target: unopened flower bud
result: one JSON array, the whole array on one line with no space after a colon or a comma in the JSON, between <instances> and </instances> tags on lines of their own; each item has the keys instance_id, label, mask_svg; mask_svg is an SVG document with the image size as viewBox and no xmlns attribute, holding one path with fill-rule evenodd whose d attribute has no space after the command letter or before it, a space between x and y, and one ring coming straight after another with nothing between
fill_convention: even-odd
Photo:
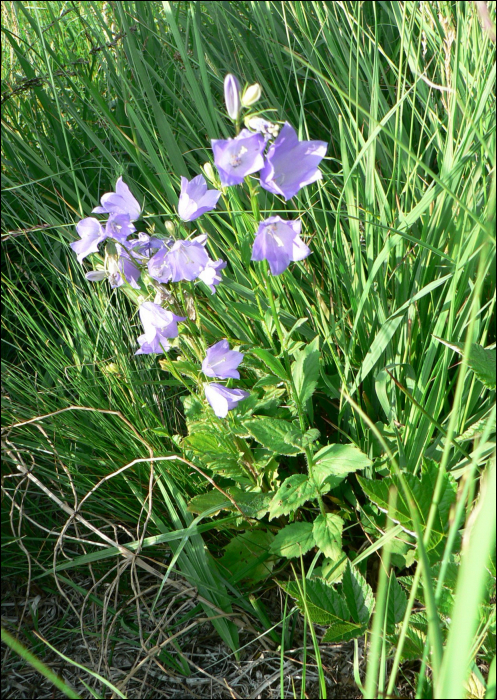
<instances>
[{"instance_id":1,"label":"unopened flower bud","mask_svg":"<svg viewBox=\"0 0 497 700\"><path fill-rule=\"evenodd\" d=\"M248 86L244 92L241 99L241 103L243 107L248 107L256 103L260 99L261 95L261 88L260 84L256 83L255 84Z\"/></svg>"},{"instance_id":2,"label":"unopened flower bud","mask_svg":"<svg viewBox=\"0 0 497 700\"><path fill-rule=\"evenodd\" d=\"M240 87L239 82L233 74L227 74L224 81L224 92L225 102L228 114L232 120L236 120L239 115L241 107L240 96Z\"/></svg>"},{"instance_id":3,"label":"unopened flower bud","mask_svg":"<svg viewBox=\"0 0 497 700\"><path fill-rule=\"evenodd\" d=\"M118 254L115 241L113 239L109 238L108 237L106 244L106 258L115 258L117 261Z\"/></svg>"},{"instance_id":4,"label":"unopened flower bud","mask_svg":"<svg viewBox=\"0 0 497 700\"><path fill-rule=\"evenodd\" d=\"M216 183L216 178L214 170L211 163L207 162L203 165L203 169L205 176L210 183L215 185Z\"/></svg>"},{"instance_id":5,"label":"unopened flower bud","mask_svg":"<svg viewBox=\"0 0 497 700\"><path fill-rule=\"evenodd\" d=\"M166 221L165 223L165 227L169 235L173 236L175 232L175 228L176 228L173 222L171 221Z\"/></svg>"},{"instance_id":6,"label":"unopened flower bud","mask_svg":"<svg viewBox=\"0 0 497 700\"><path fill-rule=\"evenodd\" d=\"M107 276L107 272L104 270L95 270L97 271L93 271L87 272L85 276L88 281L93 282L98 282L104 280Z\"/></svg>"}]
</instances>

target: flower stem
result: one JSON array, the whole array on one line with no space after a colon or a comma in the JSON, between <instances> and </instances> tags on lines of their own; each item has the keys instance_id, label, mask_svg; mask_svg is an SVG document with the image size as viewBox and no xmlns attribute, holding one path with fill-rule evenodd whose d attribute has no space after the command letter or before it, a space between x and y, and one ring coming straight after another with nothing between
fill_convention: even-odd
<instances>
[{"instance_id":1,"label":"flower stem","mask_svg":"<svg viewBox=\"0 0 497 700\"><path fill-rule=\"evenodd\" d=\"M200 314L196 296L195 291L194 283L192 281L190 284L190 293L193 300L195 312L195 319L196 323L199 333L202 345L202 348L205 353L207 346L202 327Z\"/></svg>"},{"instance_id":2,"label":"flower stem","mask_svg":"<svg viewBox=\"0 0 497 700\"><path fill-rule=\"evenodd\" d=\"M304 434L306 430L306 419L304 411L296 390L292 375L290 359L288 352L285 346L285 336L276 307L273 291L270 270L266 259L264 263L265 280L266 284L265 288L271 311L275 327L279 338L282 352L289 380L290 392L296 406L298 415L301 432ZM314 480L313 473L314 460L312 450L310 446L306 446L305 451L309 479L314 482L316 494L321 514L325 516L326 513L323 501L318 487ZM260 223L260 211L257 190L252 184L248 176L246 180L249 190L252 210L256 225Z\"/></svg>"},{"instance_id":3,"label":"flower stem","mask_svg":"<svg viewBox=\"0 0 497 700\"><path fill-rule=\"evenodd\" d=\"M182 303L183 311L186 317L186 321L190 331L191 341L192 345L194 349L198 360L201 361L203 357L203 349L205 352L205 348L199 348L197 344L197 340L196 325L192 323L183 287L183 283L181 281L178 285L181 299ZM203 345L204 341L201 336L200 340ZM193 296L194 300L195 298L194 294ZM196 304L194 308L196 309ZM197 310L196 312L198 317Z\"/></svg>"}]
</instances>

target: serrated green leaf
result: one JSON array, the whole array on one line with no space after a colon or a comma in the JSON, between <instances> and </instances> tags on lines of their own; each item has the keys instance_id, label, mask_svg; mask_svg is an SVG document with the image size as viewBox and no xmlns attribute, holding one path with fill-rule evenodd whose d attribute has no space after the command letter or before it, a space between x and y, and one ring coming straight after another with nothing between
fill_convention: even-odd
<instances>
[{"instance_id":1,"label":"serrated green leaf","mask_svg":"<svg viewBox=\"0 0 497 700\"><path fill-rule=\"evenodd\" d=\"M275 563L275 557L269 554L269 548L274 539L274 534L261 530L249 530L238 535L232 539L226 547L224 556L218 562L224 576L237 581L244 579L248 579L254 582L260 581L270 575Z\"/></svg>"},{"instance_id":2,"label":"serrated green leaf","mask_svg":"<svg viewBox=\"0 0 497 700\"><path fill-rule=\"evenodd\" d=\"M337 515L330 513L318 515L313 524L313 532L315 543L324 554L331 559L335 559L340 556L342 547L342 538L343 520Z\"/></svg>"},{"instance_id":3,"label":"serrated green leaf","mask_svg":"<svg viewBox=\"0 0 497 700\"><path fill-rule=\"evenodd\" d=\"M251 352L255 355L272 371L274 375L281 379L281 380L288 381L288 375L284 367L281 362L268 351L262 348L254 348Z\"/></svg>"},{"instance_id":4,"label":"serrated green leaf","mask_svg":"<svg viewBox=\"0 0 497 700\"><path fill-rule=\"evenodd\" d=\"M298 399L303 407L315 391L319 375L319 360L320 356L319 347L319 335L315 339L296 354L296 360L292 365L292 377Z\"/></svg>"},{"instance_id":5,"label":"serrated green leaf","mask_svg":"<svg viewBox=\"0 0 497 700\"><path fill-rule=\"evenodd\" d=\"M339 583L342 579L348 560L346 556L341 552L339 557L335 559L325 558L321 566L322 578L326 580L329 584L334 583Z\"/></svg>"},{"instance_id":6,"label":"serrated green leaf","mask_svg":"<svg viewBox=\"0 0 497 700\"><path fill-rule=\"evenodd\" d=\"M474 342L470 347L469 352L468 363L469 367L473 370L482 383L490 389L496 390L496 348L486 349ZM464 355L464 345L460 343L448 341L438 337L434 336L437 340L461 355Z\"/></svg>"},{"instance_id":7,"label":"serrated green leaf","mask_svg":"<svg viewBox=\"0 0 497 700\"><path fill-rule=\"evenodd\" d=\"M419 660L423 655L427 634L409 625L406 635L402 652L402 660Z\"/></svg>"},{"instance_id":8,"label":"serrated green leaf","mask_svg":"<svg viewBox=\"0 0 497 700\"><path fill-rule=\"evenodd\" d=\"M270 550L273 553L288 558L296 557L309 551L315 545L312 530L312 523L302 522L287 525L279 531L271 545Z\"/></svg>"},{"instance_id":9,"label":"serrated green leaf","mask_svg":"<svg viewBox=\"0 0 497 700\"><path fill-rule=\"evenodd\" d=\"M330 627L322 638L322 643L330 643L345 642L363 635L367 629L367 625L358 625L352 622L340 622L342 623L337 623Z\"/></svg>"},{"instance_id":10,"label":"serrated green leaf","mask_svg":"<svg viewBox=\"0 0 497 700\"><path fill-rule=\"evenodd\" d=\"M369 480L359 476L357 478L365 494L384 512L388 512L388 499L391 486L395 487L398 493L396 507L392 514L393 520L398 523L410 534L415 536L414 527L408 504L398 477L394 475L380 480ZM417 515L422 529L426 524L438 473L438 466L433 460L425 460L423 473L419 479L411 474L404 474L404 478L407 483L417 511ZM445 474L442 481L442 487L440 495L440 503L434 520L432 534L427 549L434 549L443 538L448 528L448 518L450 509L455 500L457 485L452 476Z\"/></svg>"},{"instance_id":11,"label":"serrated green leaf","mask_svg":"<svg viewBox=\"0 0 497 700\"><path fill-rule=\"evenodd\" d=\"M302 446L305 447L309 445L318 440L321 434L318 429L308 429L302 439Z\"/></svg>"},{"instance_id":12,"label":"serrated green leaf","mask_svg":"<svg viewBox=\"0 0 497 700\"><path fill-rule=\"evenodd\" d=\"M302 582L291 581L283 586L287 593L291 596L296 599L297 605L302 613L305 613L305 606L312 622L319 624L331 624L350 620L350 613L345 600L336 590L321 579L306 579L305 586L305 590L306 596L305 605L302 597L303 587Z\"/></svg>"},{"instance_id":13,"label":"serrated green leaf","mask_svg":"<svg viewBox=\"0 0 497 700\"><path fill-rule=\"evenodd\" d=\"M243 425L254 438L265 447L279 454L288 455L294 455L303 451L301 448L291 445L285 441L285 436L291 432L293 427L291 423L281 419L267 417L250 419L243 421Z\"/></svg>"},{"instance_id":14,"label":"serrated green leaf","mask_svg":"<svg viewBox=\"0 0 497 700\"><path fill-rule=\"evenodd\" d=\"M492 427L492 432L496 432L496 417L495 412L488 411L485 415L468 427L457 439L459 443L472 440L477 436L483 433L491 421Z\"/></svg>"},{"instance_id":15,"label":"serrated green leaf","mask_svg":"<svg viewBox=\"0 0 497 700\"><path fill-rule=\"evenodd\" d=\"M317 452L314 457L315 463L313 469L313 474L317 484L320 486L325 483L331 488L335 488L339 483L345 479L348 474L364 468L371 464L371 460L358 448L354 445L331 444L324 447Z\"/></svg>"},{"instance_id":16,"label":"serrated green leaf","mask_svg":"<svg viewBox=\"0 0 497 700\"><path fill-rule=\"evenodd\" d=\"M269 511L269 504L274 494L272 493L267 493L244 491L235 487L229 489L230 496L232 496L240 508L248 517L260 519Z\"/></svg>"},{"instance_id":17,"label":"serrated green leaf","mask_svg":"<svg viewBox=\"0 0 497 700\"><path fill-rule=\"evenodd\" d=\"M234 442L226 435L222 435L211 427L210 431L207 433L207 425L200 424L201 429L194 432L183 439L183 446L187 449L192 450L198 460L205 466L212 470L235 479L245 477L244 471L238 463L239 455Z\"/></svg>"},{"instance_id":18,"label":"serrated green leaf","mask_svg":"<svg viewBox=\"0 0 497 700\"><path fill-rule=\"evenodd\" d=\"M348 605L353 621L361 625L367 625L371 616L374 605L374 598L372 590L360 572L347 562L342 581L342 590Z\"/></svg>"},{"instance_id":19,"label":"serrated green leaf","mask_svg":"<svg viewBox=\"0 0 497 700\"><path fill-rule=\"evenodd\" d=\"M220 459L233 457L237 457L237 452L232 443L224 439L216 432L211 429L209 432L206 432L204 427L204 430L193 433L184 438L183 443L186 448L192 450L195 454L211 459Z\"/></svg>"},{"instance_id":20,"label":"serrated green leaf","mask_svg":"<svg viewBox=\"0 0 497 700\"><path fill-rule=\"evenodd\" d=\"M215 489L212 490L194 497L188 504L187 510L192 513L200 514L213 507L218 507L218 511L217 511L211 515L213 516L222 510L231 510L233 507L232 503L220 492Z\"/></svg>"},{"instance_id":21,"label":"serrated green leaf","mask_svg":"<svg viewBox=\"0 0 497 700\"><path fill-rule=\"evenodd\" d=\"M257 388L272 387L276 386L281 383L282 380L278 377L274 375L264 375L253 385L253 389Z\"/></svg>"},{"instance_id":22,"label":"serrated green leaf","mask_svg":"<svg viewBox=\"0 0 497 700\"><path fill-rule=\"evenodd\" d=\"M389 578L388 593L387 616L387 632L390 634L395 631L395 625L403 620L407 605L407 598L393 571L392 571Z\"/></svg>"},{"instance_id":23,"label":"serrated green leaf","mask_svg":"<svg viewBox=\"0 0 497 700\"><path fill-rule=\"evenodd\" d=\"M184 411L187 421L192 421L198 419L203 413L203 407L202 403L197 396L191 394L180 398L184 407Z\"/></svg>"},{"instance_id":24,"label":"serrated green leaf","mask_svg":"<svg viewBox=\"0 0 497 700\"><path fill-rule=\"evenodd\" d=\"M269 504L269 519L271 520L282 515L286 515L294 511L308 500L312 499L316 497L316 490L314 484L310 481L306 475L297 474L285 479Z\"/></svg>"},{"instance_id":25,"label":"serrated green leaf","mask_svg":"<svg viewBox=\"0 0 497 700\"><path fill-rule=\"evenodd\" d=\"M290 430L284 437L285 442L297 448L301 451L303 451L303 436L301 431L296 426L292 425Z\"/></svg>"},{"instance_id":26,"label":"serrated green leaf","mask_svg":"<svg viewBox=\"0 0 497 700\"><path fill-rule=\"evenodd\" d=\"M469 352L468 364L475 373L480 381L489 389L495 390L496 386L496 349L486 349L477 344L472 344Z\"/></svg>"}]
</instances>

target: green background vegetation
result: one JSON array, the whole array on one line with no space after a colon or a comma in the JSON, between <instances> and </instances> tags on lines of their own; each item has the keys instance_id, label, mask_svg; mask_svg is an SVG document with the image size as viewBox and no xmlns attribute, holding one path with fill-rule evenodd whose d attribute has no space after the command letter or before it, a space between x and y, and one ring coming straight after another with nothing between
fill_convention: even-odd
<instances>
[{"instance_id":1,"label":"green background vegetation","mask_svg":"<svg viewBox=\"0 0 497 700\"><path fill-rule=\"evenodd\" d=\"M210 139L231 136L222 100L222 81L227 71L263 88L262 106L273 109L273 120L288 120L302 136L330 142L321 184L302 190L285 209L303 218L303 233L313 252L307 263L274 280L279 314L285 329L306 318L294 337L305 342L320 336L321 377L313 404L315 423L328 442L352 442L375 462L365 474L371 480L388 476L394 459L404 476L418 477L428 462L442 479L455 479L457 498L448 520L450 546L433 557L412 603L429 613L418 629L406 610L394 638L384 622L393 578L373 573L373 560L392 561L408 595L416 569L391 539L381 540L380 515L365 498L354 475L335 496L355 525L344 536L344 551L351 559L371 544L361 569L377 595L364 697L382 697L394 691L398 677L386 659L422 661L416 697L463 697L469 677L493 698L488 669L495 657L495 559L489 557L495 543L495 376L473 346L495 350L495 46L481 25L473 2L377 2L123 2L15 2L3 4L2 105L2 277L4 293L2 379L4 477L23 464L63 502L77 503L105 476L134 460L180 452L177 435L185 435L181 382L161 369L156 357L133 357L140 326L132 300L101 285L89 285L68 244L75 239L75 222L87 215L120 174L145 200L143 220L161 236L177 202L180 176L194 177L211 157ZM266 583L232 589L215 575L210 553L219 554L237 532L187 512L187 501L205 490L205 481L175 460L156 462L153 506L148 513L150 466L145 461L106 482L84 503L84 515L99 529L113 523L145 541L147 556L161 562L166 551L174 554L168 573L178 569L210 604L227 611L234 604L253 613L248 594L262 595ZM260 347L274 348L274 331L259 271L248 263L254 227L249 200L241 189L230 188L227 205L205 219L212 254L229 261L226 279L215 297L200 296L199 308L207 339L231 338ZM5 576L26 580L28 554L32 577L44 574L39 584L54 589L53 568L66 515L56 501L17 476L5 478L2 511ZM64 575L85 569L98 549L74 544ZM239 639L234 625L221 617L213 624L234 652ZM13 430L8 426L75 406L93 410L70 410ZM99 560L99 576L117 559L109 548ZM174 654L163 662L186 672ZM299 606L312 623L303 595ZM261 612L255 628L265 630ZM261 198L262 211L274 200ZM284 636L286 621L274 633Z\"/></svg>"}]
</instances>

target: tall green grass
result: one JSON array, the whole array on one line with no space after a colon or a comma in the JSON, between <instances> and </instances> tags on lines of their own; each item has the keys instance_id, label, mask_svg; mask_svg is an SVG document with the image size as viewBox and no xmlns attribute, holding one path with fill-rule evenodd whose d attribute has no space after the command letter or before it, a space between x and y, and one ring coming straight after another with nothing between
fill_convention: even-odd
<instances>
[{"instance_id":1,"label":"tall green grass","mask_svg":"<svg viewBox=\"0 0 497 700\"><path fill-rule=\"evenodd\" d=\"M138 327L133 304L121 295L87 283L67 244L75 238L74 223L88 213L121 173L145 199L145 219L165 235L164 220L177 204L179 176L195 176L204 162L211 161L210 139L230 135L222 105L222 81L227 71L262 86L265 104L297 128L301 137L329 141L322 182L301 192L288 206L301 216L313 253L306 264L274 280L279 316L285 329L306 318L295 335L304 341L320 335L324 377L314 401L315 425L334 442L343 434L370 456L384 456L368 476L379 476L390 463L385 444L403 473L419 475L427 457L458 479L460 498L440 570L421 579L425 600L439 606L445 568L459 557L458 529L467 545L455 597L453 623L437 642L432 626L419 656L429 673L419 675L418 697L462 697L472 663L487 664L492 650L468 643L457 657L454 641L489 622L478 617L495 527L479 538L479 550L467 544L481 531L481 513L492 513L488 500L493 471L487 466L495 448L495 392L485 387L467 365L467 352L473 342L487 348L495 342L495 52L472 3L330 3L326 2L124 3L4 3L4 27L2 153L3 157L4 349L2 364L5 426L73 406L119 411L157 455L177 451L174 435L183 433L179 382L160 370L155 359L133 358ZM100 479L133 459L148 458L148 450L118 415L70 410L8 433L8 440L35 464L39 478L58 483L69 501L72 482L79 499ZM274 343L262 278L248 263L254 230L247 197L231 188L226 206L206 219L212 254L229 261L226 283L198 303L208 339L226 337L269 348ZM136 532L148 491L149 466L144 462L106 484L85 505L95 519L109 518ZM163 462L148 528L150 536L192 526L184 501L202 488L178 462ZM178 553L177 568L227 613L231 598L203 547L201 534L194 534ZM389 652L373 642L365 697L383 697L395 690L396 676L388 662L391 652L397 669L403 650ZM220 620L217 630L234 650L238 643L235 626ZM261 196L261 210L279 214L271 197ZM34 519L49 506L30 496ZM489 473L479 513L480 474ZM31 552L37 549L34 529L23 543ZM479 593L472 608L468 603L471 579ZM11 553L12 571L22 571L23 561ZM39 563L49 567L50 547L45 546ZM349 546L359 549L365 537L353 534ZM463 361L450 345L466 347ZM379 619L371 634L381 634L383 621ZM471 568L463 563L466 550L471 553ZM378 600L388 593L385 578ZM59 515L51 505L54 530Z\"/></svg>"}]
</instances>

